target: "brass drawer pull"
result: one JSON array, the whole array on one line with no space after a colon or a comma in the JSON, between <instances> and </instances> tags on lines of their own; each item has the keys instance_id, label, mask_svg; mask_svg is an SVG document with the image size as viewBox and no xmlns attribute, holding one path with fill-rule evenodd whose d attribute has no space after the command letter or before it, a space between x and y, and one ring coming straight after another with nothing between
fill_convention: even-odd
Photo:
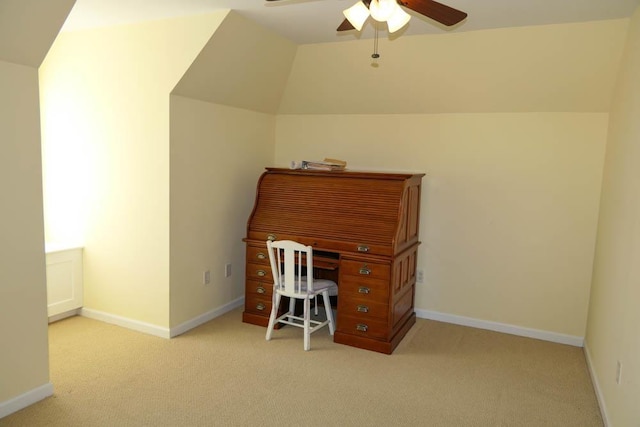
<instances>
[{"instance_id":1,"label":"brass drawer pull","mask_svg":"<svg viewBox=\"0 0 640 427\"><path fill-rule=\"evenodd\" d=\"M270 234L267 234L267 240L271 241L275 241L277 238L278 237L274 234L272 233L268 233Z\"/></svg>"},{"instance_id":2,"label":"brass drawer pull","mask_svg":"<svg viewBox=\"0 0 640 427\"><path fill-rule=\"evenodd\" d=\"M257 292L257 293L261 294L265 294L266 293L266 289L262 286L258 286L256 290Z\"/></svg>"},{"instance_id":3,"label":"brass drawer pull","mask_svg":"<svg viewBox=\"0 0 640 427\"><path fill-rule=\"evenodd\" d=\"M264 260L267 259L267 255L266 254L262 252L258 252L256 255L256 258L260 260Z\"/></svg>"},{"instance_id":4,"label":"brass drawer pull","mask_svg":"<svg viewBox=\"0 0 640 427\"><path fill-rule=\"evenodd\" d=\"M370 288L362 286L358 288L358 292L361 294L369 294L370 292Z\"/></svg>"},{"instance_id":5,"label":"brass drawer pull","mask_svg":"<svg viewBox=\"0 0 640 427\"><path fill-rule=\"evenodd\" d=\"M356 330L362 332L367 332L368 329L368 325L364 324L357 324L356 326Z\"/></svg>"},{"instance_id":6,"label":"brass drawer pull","mask_svg":"<svg viewBox=\"0 0 640 427\"><path fill-rule=\"evenodd\" d=\"M357 311L363 313L368 313L369 311L369 307L364 305L358 305L357 307Z\"/></svg>"},{"instance_id":7,"label":"brass drawer pull","mask_svg":"<svg viewBox=\"0 0 640 427\"><path fill-rule=\"evenodd\" d=\"M360 267L359 273L362 275L370 275L372 270L366 266L366 263L361 269Z\"/></svg>"},{"instance_id":8,"label":"brass drawer pull","mask_svg":"<svg viewBox=\"0 0 640 427\"><path fill-rule=\"evenodd\" d=\"M256 309L261 311L265 310L266 307L265 304L261 303L259 303L256 305Z\"/></svg>"},{"instance_id":9,"label":"brass drawer pull","mask_svg":"<svg viewBox=\"0 0 640 427\"><path fill-rule=\"evenodd\" d=\"M257 269L256 274L261 277L265 277L267 274L265 270L258 270Z\"/></svg>"},{"instance_id":10,"label":"brass drawer pull","mask_svg":"<svg viewBox=\"0 0 640 427\"><path fill-rule=\"evenodd\" d=\"M369 251L369 247L365 245L358 245L357 247L357 251L360 252L367 252Z\"/></svg>"}]
</instances>

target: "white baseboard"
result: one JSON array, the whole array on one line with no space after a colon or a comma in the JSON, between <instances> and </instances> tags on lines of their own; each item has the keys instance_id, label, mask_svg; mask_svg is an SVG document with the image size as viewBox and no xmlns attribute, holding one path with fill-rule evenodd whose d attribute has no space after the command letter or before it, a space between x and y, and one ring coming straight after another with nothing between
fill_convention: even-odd
<instances>
[{"instance_id":1,"label":"white baseboard","mask_svg":"<svg viewBox=\"0 0 640 427\"><path fill-rule=\"evenodd\" d=\"M574 336L517 326L495 322L444 313L428 310L415 309L416 317L427 319L488 330L537 339L579 347L583 347L584 343L584 337Z\"/></svg>"},{"instance_id":2,"label":"white baseboard","mask_svg":"<svg viewBox=\"0 0 640 427\"><path fill-rule=\"evenodd\" d=\"M177 326L172 328L165 328L155 325L92 309L82 308L80 314L85 317L90 318L148 334L164 338L172 338L209 321L238 307L244 305L244 296L217 308L209 311Z\"/></svg>"},{"instance_id":3,"label":"white baseboard","mask_svg":"<svg viewBox=\"0 0 640 427\"><path fill-rule=\"evenodd\" d=\"M602 418L603 418L604 427L608 427L610 424L608 420L608 415L604 398L592 361L588 344L585 340L584 348L583 348L587 365L590 375L595 391Z\"/></svg>"},{"instance_id":4,"label":"white baseboard","mask_svg":"<svg viewBox=\"0 0 640 427\"><path fill-rule=\"evenodd\" d=\"M129 329L163 338L170 338L170 329L144 322L96 310L85 308L81 308L81 315L85 317L101 321L123 327Z\"/></svg>"},{"instance_id":5,"label":"white baseboard","mask_svg":"<svg viewBox=\"0 0 640 427\"><path fill-rule=\"evenodd\" d=\"M52 395L53 395L53 387L52 383L47 383L43 385L4 402L0 402L0 419L29 406Z\"/></svg>"},{"instance_id":6,"label":"white baseboard","mask_svg":"<svg viewBox=\"0 0 640 427\"><path fill-rule=\"evenodd\" d=\"M222 315L236 308L244 305L244 296L224 305L223 306L209 311L195 318L170 329L170 337L172 338L182 334L213 319Z\"/></svg>"},{"instance_id":7,"label":"white baseboard","mask_svg":"<svg viewBox=\"0 0 640 427\"><path fill-rule=\"evenodd\" d=\"M53 323L57 321L62 320L66 318L78 315L82 314L81 313L81 308L76 309L72 310L66 312L54 315L48 317L48 323Z\"/></svg>"}]
</instances>

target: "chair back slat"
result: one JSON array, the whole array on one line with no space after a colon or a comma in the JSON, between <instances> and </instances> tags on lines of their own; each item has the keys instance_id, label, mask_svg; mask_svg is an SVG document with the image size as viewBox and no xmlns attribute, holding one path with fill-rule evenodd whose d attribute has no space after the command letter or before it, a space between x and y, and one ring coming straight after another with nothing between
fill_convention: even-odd
<instances>
[{"instance_id":1,"label":"chair back slat","mask_svg":"<svg viewBox=\"0 0 640 427\"><path fill-rule=\"evenodd\" d=\"M307 293L313 291L313 281L312 274L303 274L305 263L307 272L313 272L312 247L308 246L289 240L284 240L280 241L267 241L268 252L274 279L274 284L288 294L298 294Z\"/></svg>"}]
</instances>

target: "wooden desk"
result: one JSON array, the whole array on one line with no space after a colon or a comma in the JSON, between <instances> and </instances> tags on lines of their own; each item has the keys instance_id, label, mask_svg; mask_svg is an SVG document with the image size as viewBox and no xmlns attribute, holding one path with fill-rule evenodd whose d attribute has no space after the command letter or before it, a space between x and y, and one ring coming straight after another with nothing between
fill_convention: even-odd
<instances>
[{"instance_id":1,"label":"wooden desk","mask_svg":"<svg viewBox=\"0 0 640 427\"><path fill-rule=\"evenodd\" d=\"M314 247L314 264L316 276L336 280L339 288L335 342L388 354L392 352L415 322L414 303L419 226L420 195L422 174L355 172L332 172L267 168L258 183L254 208L247 224L246 251L246 278L244 322L266 326L271 309L272 277L265 245L266 240L294 240ZM318 252L324 252L335 256L323 256Z\"/></svg>"}]
</instances>

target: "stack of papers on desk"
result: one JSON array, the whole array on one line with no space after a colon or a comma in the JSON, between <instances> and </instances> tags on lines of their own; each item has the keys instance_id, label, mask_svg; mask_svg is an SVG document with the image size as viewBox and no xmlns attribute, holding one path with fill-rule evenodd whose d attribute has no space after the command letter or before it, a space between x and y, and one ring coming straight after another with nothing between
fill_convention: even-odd
<instances>
[{"instance_id":1,"label":"stack of papers on desk","mask_svg":"<svg viewBox=\"0 0 640 427\"><path fill-rule=\"evenodd\" d=\"M323 161L302 161L302 169L316 170L331 171L341 171L346 169L346 162L341 160L325 158Z\"/></svg>"}]
</instances>

